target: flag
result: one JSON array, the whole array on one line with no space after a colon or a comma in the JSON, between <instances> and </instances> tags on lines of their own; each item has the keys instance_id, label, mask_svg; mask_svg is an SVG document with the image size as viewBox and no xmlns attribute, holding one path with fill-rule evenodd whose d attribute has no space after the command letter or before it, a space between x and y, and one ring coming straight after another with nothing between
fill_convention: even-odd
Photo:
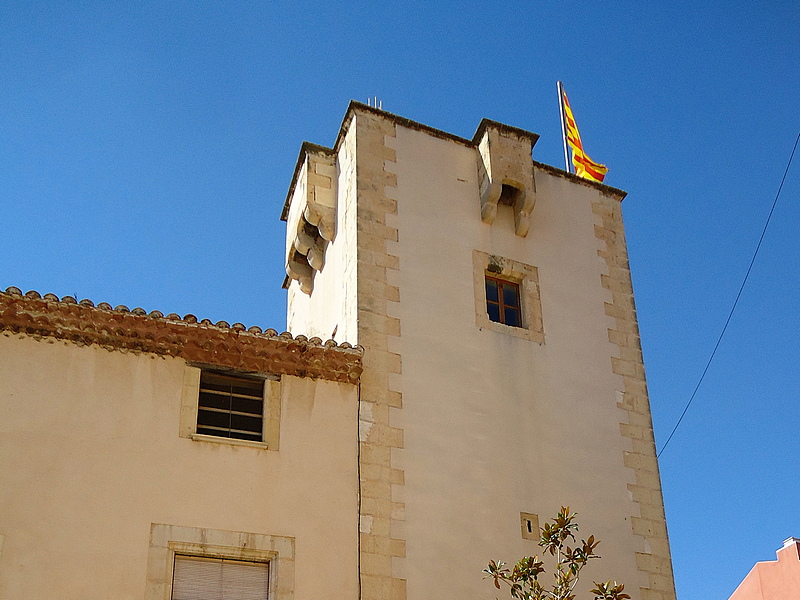
<instances>
[{"instance_id":1,"label":"flag","mask_svg":"<svg viewBox=\"0 0 800 600\"><path fill-rule=\"evenodd\" d=\"M606 166L595 162L585 153L577 126L565 92L560 87L562 97L564 128L567 143L572 151L572 160L576 175L592 181L603 182L605 176L608 171Z\"/></svg>"}]
</instances>

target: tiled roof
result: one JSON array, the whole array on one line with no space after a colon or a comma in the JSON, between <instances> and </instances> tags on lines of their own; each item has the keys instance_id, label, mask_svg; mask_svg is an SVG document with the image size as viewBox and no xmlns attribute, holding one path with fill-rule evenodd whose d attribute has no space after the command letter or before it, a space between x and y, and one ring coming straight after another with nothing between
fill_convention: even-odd
<instances>
[{"instance_id":1,"label":"tiled roof","mask_svg":"<svg viewBox=\"0 0 800 600\"><path fill-rule=\"evenodd\" d=\"M122 305L115 307L103 302L96 305L88 299L78 300L70 296L59 297L53 294L40 295L36 290L25 293L15 287L0 293L0 331L61 339L84 345L95 345L110 349L150 353L180 357L194 363L216 365L245 371L291 375L354 383L358 380L362 370L363 348L345 342L338 344L333 340L326 341L269 329L264 331L256 326L248 328L240 323L229 324L223 321L213 323L207 319L199 320L191 313L181 317L174 313L165 316L159 311L147 312L140 308L131 309Z\"/></svg>"}]
</instances>

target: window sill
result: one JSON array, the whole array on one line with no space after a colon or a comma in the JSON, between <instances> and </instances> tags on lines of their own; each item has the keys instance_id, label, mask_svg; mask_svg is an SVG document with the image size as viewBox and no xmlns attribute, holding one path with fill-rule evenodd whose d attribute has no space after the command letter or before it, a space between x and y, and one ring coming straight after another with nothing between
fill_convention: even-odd
<instances>
[{"instance_id":1,"label":"window sill","mask_svg":"<svg viewBox=\"0 0 800 600\"><path fill-rule=\"evenodd\" d=\"M269 449L268 443L264 442L259 442L234 438L228 438L194 433L189 437L194 441L219 443L236 446L242 446L265 450Z\"/></svg>"}]
</instances>

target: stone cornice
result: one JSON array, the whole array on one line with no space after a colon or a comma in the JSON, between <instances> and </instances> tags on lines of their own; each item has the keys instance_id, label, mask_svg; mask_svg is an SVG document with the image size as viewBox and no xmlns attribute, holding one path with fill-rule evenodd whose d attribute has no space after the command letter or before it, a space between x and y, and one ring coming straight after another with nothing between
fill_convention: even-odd
<instances>
[{"instance_id":1,"label":"stone cornice","mask_svg":"<svg viewBox=\"0 0 800 600\"><path fill-rule=\"evenodd\" d=\"M96 306L89 300L77 301L68 295L60 299L51 293L42 297L35 290L23 295L19 289L12 287L0 293L0 331L60 339L82 345L94 345L110 349L179 357L191 362L214 365L251 372L281 374L356 384L362 371L363 349L346 343L339 345L331 339L324 343L318 338L294 337L288 332L279 334L273 329L262 330L258 327L247 328L238 322L232 325L222 321L215 324L208 320L199 321L192 315L180 316L172 314L165 317L158 311L148 313L139 308L115 307L102 302Z\"/></svg>"}]
</instances>

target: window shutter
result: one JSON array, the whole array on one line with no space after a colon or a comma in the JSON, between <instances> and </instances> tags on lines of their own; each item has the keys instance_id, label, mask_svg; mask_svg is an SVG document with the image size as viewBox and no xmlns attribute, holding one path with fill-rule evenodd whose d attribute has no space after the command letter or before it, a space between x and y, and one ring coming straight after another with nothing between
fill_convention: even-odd
<instances>
[{"instance_id":1,"label":"window shutter","mask_svg":"<svg viewBox=\"0 0 800 600\"><path fill-rule=\"evenodd\" d=\"M176 555L174 565L172 600L267 600L269 575L267 563L256 563L219 559Z\"/></svg>"}]
</instances>

